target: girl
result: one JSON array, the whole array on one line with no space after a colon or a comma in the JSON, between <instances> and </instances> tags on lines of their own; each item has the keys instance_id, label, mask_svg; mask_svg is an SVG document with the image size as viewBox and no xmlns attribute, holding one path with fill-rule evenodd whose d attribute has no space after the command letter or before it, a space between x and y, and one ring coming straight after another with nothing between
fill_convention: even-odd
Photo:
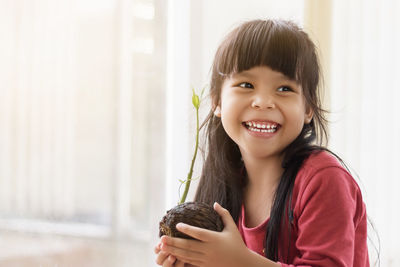
<instances>
[{"instance_id":1,"label":"girl","mask_svg":"<svg viewBox=\"0 0 400 267\"><path fill-rule=\"evenodd\" d=\"M314 45L306 33L292 22L279 20L255 20L244 23L232 31L224 40L217 50L213 65L210 89L212 109L206 120L207 130L208 150L195 200L212 204L223 220L225 229L220 233L181 224L177 225L178 230L198 240L188 240L163 236L155 249L158 264L164 266L248 267L291 266L369 266L367 243L367 221L366 212L359 187L338 157L320 144L327 138L325 112L321 106L318 88L320 77L319 63Z\"/></svg>"}]
</instances>

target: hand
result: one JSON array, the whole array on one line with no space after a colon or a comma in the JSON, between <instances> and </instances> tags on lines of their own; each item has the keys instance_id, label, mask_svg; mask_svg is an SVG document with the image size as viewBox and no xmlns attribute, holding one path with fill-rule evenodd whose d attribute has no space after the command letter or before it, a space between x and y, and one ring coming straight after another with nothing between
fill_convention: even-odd
<instances>
[{"instance_id":1,"label":"hand","mask_svg":"<svg viewBox=\"0 0 400 267\"><path fill-rule=\"evenodd\" d=\"M223 267L246 266L244 260L248 255L248 250L242 239L235 223L229 212L217 203L215 203L214 208L221 217L224 224L224 228L222 232L217 232L204 229L180 223L175 227L180 231L198 240L191 240L179 238L175 238L164 236L161 239L160 253L166 253L162 255L172 255L184 262L200 267Z\"/></svg>"},{"instance_id":2,"label":"hand","mask_svg":"<svg viewBox=\"0 0 400 267\"><path fill-rule=\"evenodd\" d=\"M172 255L163 251L162 252L160 248L161 244L160 242L155 248L154 251L157 255L156 263L161 266L166 267L190 267L186 265L182 262L183 261L178 260Z\"/></svg>"}]
</instances>

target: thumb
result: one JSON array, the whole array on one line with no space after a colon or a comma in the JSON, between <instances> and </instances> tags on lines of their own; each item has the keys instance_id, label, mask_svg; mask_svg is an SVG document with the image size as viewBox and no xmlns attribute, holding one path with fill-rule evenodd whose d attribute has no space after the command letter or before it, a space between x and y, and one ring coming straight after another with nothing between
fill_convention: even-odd
<instances>
[{"instance_id":1,"label":"thumb","mask_svg":"<svg viewBox=\"0 0 400 267\"><path fill-rule=\"evenodd\" d=\"M228 210L222 207L219 203L215 202L213 206L214 210L220 215L222 220L225 227L229 229L229 228L234 227L236 228L236 224L233 219Z\"/></svg>"}]
</instances>

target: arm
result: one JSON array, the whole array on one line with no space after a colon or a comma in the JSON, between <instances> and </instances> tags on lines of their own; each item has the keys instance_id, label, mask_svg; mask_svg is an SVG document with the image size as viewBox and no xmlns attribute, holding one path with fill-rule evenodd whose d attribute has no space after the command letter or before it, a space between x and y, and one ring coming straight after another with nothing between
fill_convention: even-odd
<instances>
[{"instance_id":1,"label":"arm","mask_svg":"<svg viewBox=\"0 0 400 267\"><path fill-rule=\"evenodd\" d=\"M200 267L245 267L249 266L256 267L280 267L281 265L265 258L251 251L246 247L234 222L228 211L215 203L214 208L220 215L224 223L225 227L221 233L207 230L183 224L178 224L176 229L195 238L198 240L190 240L178 238L173 238L165 236L161 237L161 250L174 256L184 262Z\"/></svg>"},{"instance_id":2,"label":"arm","mask_svg":"<svg viewBox=\"0 0 400 267\"><path fill-rule=\"evenodd\" d=\"M303 183L300 187L294 212L295 220L298 232L297 240L295 244L296 248L300 252L300 256L294 258L291 265L281 264L284 266L353 266L356 228L362 219L365 219L365 212L361 196L361 192L353 179L347 172L340 168L336 167L329 167L319 171L312 177Z\"/></svg>"}]
</instances>

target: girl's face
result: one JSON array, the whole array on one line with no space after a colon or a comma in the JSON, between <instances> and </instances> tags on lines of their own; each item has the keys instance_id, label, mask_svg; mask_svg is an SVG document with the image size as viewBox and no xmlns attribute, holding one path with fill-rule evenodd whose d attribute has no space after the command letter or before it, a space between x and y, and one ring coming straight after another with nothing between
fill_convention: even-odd
<instances>
[{"instance_id":1,"label":"girl's face","mask_svg":"<svg viewBox=\"0 0 400 267\"><path fill-rule=\"evenodd\" d=\"M215 115L220 117L225 130L230 137L239 147L243 157L249 156L261 158L276 157L281 157L283 151L300 133L305 123L309 123L312 118L312 110L307 107L301 86L295 81L291 80L281 73L273 70L265 66L258 66L242 72L232 75L225 80L222 86L221 93L220 102L216 108Z\"/></svg>"}]
</instances>

